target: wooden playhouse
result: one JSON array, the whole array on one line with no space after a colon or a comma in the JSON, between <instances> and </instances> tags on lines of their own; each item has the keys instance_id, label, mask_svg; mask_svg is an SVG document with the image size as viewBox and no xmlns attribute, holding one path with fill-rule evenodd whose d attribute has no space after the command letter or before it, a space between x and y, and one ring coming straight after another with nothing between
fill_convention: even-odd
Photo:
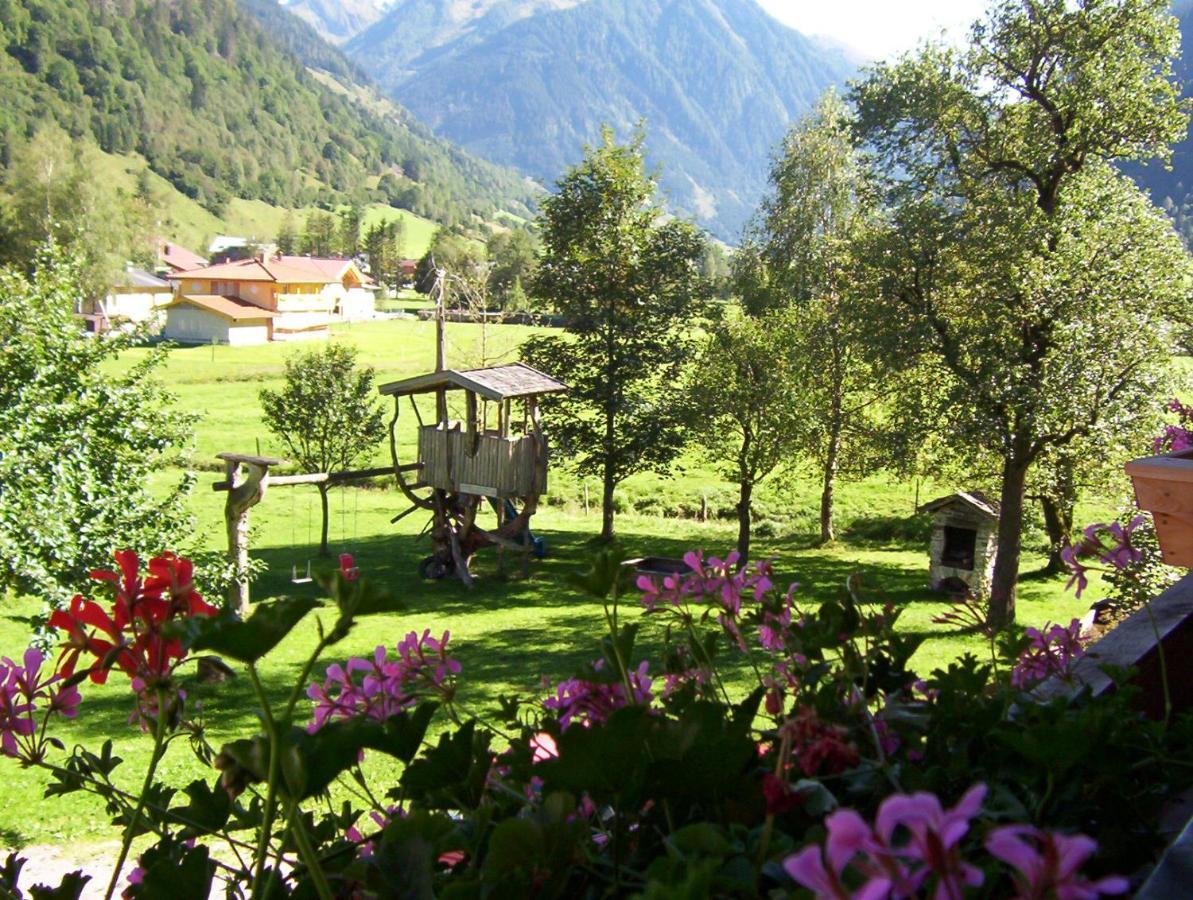
<instances>
[{"instance_id":1,"label":"wooden playhouse","mask_svg":"<svg viewBox=\"0 0 1193 900\"><path fill-rule=\"evenodd\" d=\"M490 367L464 370L445 369L381 385L380 393L395 398L390 430L391 453L398 483L412 506L394 520L422 508L432 513L431 533L433 552L419 564L420 576L436 580L454 572L466 585L472 583L468 565L473 555L484 546L496 546L500 563L506 550L522 555L524 570L531 554L541 547L530 533L529 523L547 486L548 447L539 416L539 397L567 389L564 384L521 362ZM404 396L418 422L417 460L415 466L403 466L398 459L396 428ZM436 421L424 422L414 397L432 393L436 399ZM448 393L462 390L466 404L462 422L448 416ZM485 528L477 520L491 510L497 522ZM402 472L414 467L418 480L409 483Z\"/></svg>"}]
</instances>

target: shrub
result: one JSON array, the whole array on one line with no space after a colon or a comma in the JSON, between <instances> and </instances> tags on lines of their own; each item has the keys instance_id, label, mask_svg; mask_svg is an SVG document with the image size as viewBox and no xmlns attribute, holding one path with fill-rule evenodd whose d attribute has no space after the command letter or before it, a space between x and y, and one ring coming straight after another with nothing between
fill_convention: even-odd
<instances>
[{"instance_id":1,"label":"shrub","mask_svg":"<svg viewBox=\"0 0 1193 900\"><path fill-rule=\"evenodd\" d=\"M894 631L898 611L871 603L852 576L839 596L815 608L801 606L797 589L776 587L772 566L692 554L687 575L638 579L642 615L634 621L619 609L625 569L607 553L571 580L604 603L609 627L588 663L531 705L507 697L494 720L474 716L461 700L467 677L449 651L450 635L412 631L395 647L330 665L311 680L323 656L365 616L395 607L344 555L338 569L318 576L329 599L288 598L260 605L246 621L215 612L196 595L185 560L155 558L142 578L134 554L118 554L122 572L96 574L113 598L111 612L80 596L54 620L68 636L56 672L44 677L39 654L0 668L0 751L53 774L48 794L88 791L101 797L125 834L153 833L124 896L174 897L181 872L197 897L221 880L230 896L525 895L556 897L611 895L756 897L788 894L798 885L835 898L863 888L866 896L1086 896L1121 892L1128 883L1110 872L1136 872L1156 856L1155 817L1165 799L1193 784L1188 768L1162 764L1190 750L1190 720L1149 724L1132 710L1129 686L1097 699L1086 693L1047 702L1034 696L1039 677L1068 672L1072 628L1038 632L1012 671L967 656L921 681L908 665L922 638ZM121 790L111 778L121 760L80 747L54 762L53 719L87 712L73 688L110 675L129 679L131 712L155 742L145 789L138 795ZM212 748L189 710L174 673L188 655L206 649L245 666L260 703L261 731ZM284 702L272 701L262 690L257 665L309 614L318 618L318 642ZM155 766L182 735L216 773L179 791L155 780ZM383 753L404 765L395 784L371 784L360 765L364 753ZM352 784L357 800L334 810L323 799L336 779ZM206 847L213 840L235 841L247 862L234 866ZM657 630L662 650L650 658L636 651L640 631ZM16 856L0 872L0 887L16 892ZM753 675L744 689L726 677L741 661Z\"/></svg>"}]
</instances>

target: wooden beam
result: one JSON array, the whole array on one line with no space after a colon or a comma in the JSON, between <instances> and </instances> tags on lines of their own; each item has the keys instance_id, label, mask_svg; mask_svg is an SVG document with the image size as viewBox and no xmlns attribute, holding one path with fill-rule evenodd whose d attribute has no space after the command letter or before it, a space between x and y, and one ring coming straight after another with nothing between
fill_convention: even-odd
<instances>
[{"instance_id":1,"label":"wooden beam","mask_svg":"<svg viewBox=\"0 0 1193 900\"><path fill-rule=\"evenodd\" d=\"M269 486L283 486L305 484L318 484L322 483L337 484L341 482L366 479L394 474L396 469L392 466L328 473L310 473L282 476L269 476L268 481ZM422 470L422 463L408 463L397 467L398 471L407 472ZM213 491L227 491L231 486L228 480L212 483Z\"/></svg>"}]
</instances>

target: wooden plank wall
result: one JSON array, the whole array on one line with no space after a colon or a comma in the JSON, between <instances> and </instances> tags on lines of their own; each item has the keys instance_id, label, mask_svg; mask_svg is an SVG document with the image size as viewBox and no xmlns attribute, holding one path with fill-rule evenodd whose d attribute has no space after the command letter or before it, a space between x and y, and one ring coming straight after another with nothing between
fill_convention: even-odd
<instances>
[{"instance_id":1,"label":"wooden plank wall","mask_svg":"<svg viewBox=\"0 0 1193 900\"><path fill-rule=\"evenodd\" d=\"M470 493L481 493L491 496L521 496L546 493L546 459L536 459L536 439L529 435L511 438L492 434L480 435L471 440L463 430L424 426L419 433L419 460L423 463L422 480L433 487L454 491L466 484ZM475 440L475 453L469 451Z\"/></svg>"}]
</instances>

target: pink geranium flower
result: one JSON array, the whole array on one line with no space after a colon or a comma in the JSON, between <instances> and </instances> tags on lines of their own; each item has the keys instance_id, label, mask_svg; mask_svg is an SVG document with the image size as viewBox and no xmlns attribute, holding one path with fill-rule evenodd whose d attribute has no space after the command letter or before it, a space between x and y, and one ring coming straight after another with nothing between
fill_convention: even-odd
<instances>
[{"instance_id":1,"label":"pink geranium flower","mask_svg":"<svg viewBox=\"0 0 1193 900\"><path fill-rule=\"evenodd\" d=\"M994 829L986 840L985 847L990 854L1017 870L1014 879L1018 898L1025 900L1044 900L1051 897L1060 900L1093 900L1099 896L1124 894L1130 886L1125 878L1113 876L1091 882L1080 875L1079 870L1097 849L1096 841L1084 835L1066 835L1056 832L1046 832L1026 825L1013 825Z\"/></svg>"}]
</instances>

